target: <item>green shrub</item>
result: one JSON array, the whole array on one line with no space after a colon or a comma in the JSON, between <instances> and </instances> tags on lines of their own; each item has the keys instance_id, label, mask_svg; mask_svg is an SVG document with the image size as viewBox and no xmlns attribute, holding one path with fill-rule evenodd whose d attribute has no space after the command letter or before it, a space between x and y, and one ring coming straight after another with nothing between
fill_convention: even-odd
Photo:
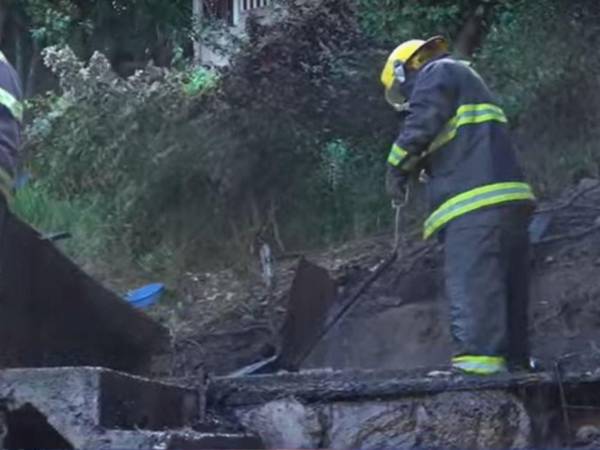
<instances>
[{"instance_id":1,"label":"green shrub","mask_svg":"<svg viewBox=\"0 0 600 450\"><path fill-rule=\"evenodd\" d=\"M17 192L12 205L13 211L21 218L32 225L44 235L67 232L73 236L61 244L67 252L79 262L86 263L95 259L108 257L107 247L118 241L115 231L111 226L110 213L104 200L98 196L84 197L73 200L67 200L56 198L43 183L34 182L29 184Z\"/></svg>"},{"instance_id":2,"label":"green shrub","mask_svg":"<svg viewBox=\"0 0 600 450\"><path fill-rule=\"evenodd\" d=\"M430 0L417 2L413 1L367 0L357 0L359 16L361 20L361 24L366 34L377 42L389 46L394 46L407 39L424 38L436 34L444 34L448 36L454 36L460 27L466 13L472 7L471 2L461 1L434 1Z\"/></svg>"},{"instance_id":3,"label":"green shrub","mask_svg":"<svg viewBox=\"0 0 600 450\"><path fill-rule=\"evenodd\" d=\"M217 87L219 78L217 72L201 67L196 67L187 71L187 76L183 83L183 87L184 91L187 95L194 96L205 94L209 92Z\"/></svg>"},{"instance_id":4,"label":"green shrub","mask_svg":"<svg viewBox=\"0 0 600 450\"><path fill-rule=\"evenodd\" d=\"M35 119L26 131L31 170L38 175L53 198L70 202L97 195L105 201L112 229L133 260L144 266L156 268L157 254L173 254L179 267L242 259L257 235L282 223L282 234L292 243L329 241L334 233L322 234L322 228L304 227L304 221L316 217L339 228L338 237L370 226L353 219L348 197L354 189L335 190L334 200L321 204L311 195L320 195L320 169L324 156L320 151L337 131L334 118L342 114L354 130L365 125L354 110L332 107L341 100L353 99L362 79L335 74L335 69L356 41L351 11L344 0L325 0L313 10L297 6L297 13L269 27L252 24L247 43L224 78L204 68L169 70L150 67L125 80L115 75L105 57L97 53L84 65L69 49L50 48L45 51L45 62L59 78L62 93L33 101ZM371 153L359 156L353 154L343 163L345 179L355 175L346 169L356 170ZM370 159L369 169L381 170L385 159ZM335 83L345 84L345 96L336 95ZM298 203L307 209L296 215ZM322 30L318 40L314 30ZM350 219L340 217L348 212Z\"/></svg>"}]
</instances>

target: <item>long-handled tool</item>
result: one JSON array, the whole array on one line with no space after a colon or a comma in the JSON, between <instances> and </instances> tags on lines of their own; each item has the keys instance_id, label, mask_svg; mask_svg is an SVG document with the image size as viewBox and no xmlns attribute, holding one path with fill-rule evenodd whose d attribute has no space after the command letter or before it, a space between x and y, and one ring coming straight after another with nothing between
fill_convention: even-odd
<instances>
[{"instance_id":1,"label":"long-handled tool","mask_svg":"<svg viewBox=\"0 0 600 450\"><path fill-rule=\"evenodd\" d=\"M397 260L399 251L402 211L408 202L409 194L408 189L403 201L392 203L395 213L394 241L391 253L360 286L330 321L326 322L319 330L318 319L310 320L310 323L306 323L310 315L315 313L315 308L324 312L329 308L328 303L335 301L335 287L327 275L326 270L306 262L300 264L296 277L299 288L292 287L292 293L284 330L288 329L290 333L283 333L289 338L284 340L284 349L280 348L273 356L240 369L227 376L232 377L244 376L261 373L267 373L279 370L297 371L317 346L350 310L373 283ZM316 333L316 337L307 342L312 333Z\"/></svg>"},{"instance_id":2,"label":"long-handled tool","mask_svg":"<svg viewBox=\"0 0 600 450\"><path fill-rule=\"evenodd\" d=\"M400 226L402 215L402 210L408 202L409 196L409 192L407 188L403 201L399 202L393 202L392 206L395 212L395 222L393 247L390 254L365 281L350 298L347 302L325 326L314 341L297 360L299 366L304 362L316 347L328 334L335 326L351 309L365 292L398 258L400 239Z\"/></svg>"}]
</instances>

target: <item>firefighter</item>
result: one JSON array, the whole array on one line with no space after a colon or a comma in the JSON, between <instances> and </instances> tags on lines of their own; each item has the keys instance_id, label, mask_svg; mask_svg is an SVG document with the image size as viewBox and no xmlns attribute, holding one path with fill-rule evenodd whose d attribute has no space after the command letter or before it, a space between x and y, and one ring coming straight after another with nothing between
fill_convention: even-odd
<instances>
[{"instance_id":1,"label":"firefighter","mask_svg":"<svg viewBox=\"0 0 600 450\"><path fill-rule=\"evenodd\" d=\"M10 215L9 204L16 186L16 179L18 163L18 153L21 141L21 126L23 118L22 92L18 75L3 53L0 50L0 246L5 238L5 228ZM2 271L2 259L0 254L0 271Z\"/></svg>"},{"instance_id":2,"label":"firefighter","mask_svg":"<svg viewBox=\"0 0 600 450\"><path fill-rule=\"evenodd\" d=\"M453 368L464 373L484 375L528 367L529 358L527 329L529 249L528 224L535 200L531 187L525 182L508 129L506 116L481 77L468 63L449 57L447 39L437 36L426 41L410 40L397 47L389 57L381 75L387 101L397 110L405 112L404 125L389 154L385 188L394 201L404 198L407 181L411 173L421 173L426 180L431 212L424 225L424 238L437 236L445 245L444 268L446 294L450 302L451 332L454 344Z\"/></svg>"},{"instance_id":3,"label":"firefighter","mask_svg":"<svg viewBox=\"0 0 600 450\"><path fill-rule=\"evenodd\" d=\"M0 191L2 195L0 202L0 219L2 223L7 207L7 202L11 199L18 163L18 155L21 139L21 125L23 117L22 91L18 75L3 53L0 51Z\"/></svg>"}]
</instances>

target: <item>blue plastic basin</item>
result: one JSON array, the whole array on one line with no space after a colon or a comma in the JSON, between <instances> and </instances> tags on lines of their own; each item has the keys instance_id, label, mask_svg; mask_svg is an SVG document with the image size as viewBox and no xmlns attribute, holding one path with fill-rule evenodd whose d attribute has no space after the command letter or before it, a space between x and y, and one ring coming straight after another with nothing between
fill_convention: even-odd
<instances>
[{"instance_id":1,"label":"blue plastic basin","mask_svg":"<svg viewBox=\"0 0 600 450\"><path fill-rule=\"evenodd\" d=\"M164 285L160 283L153 283L131 291L126 294L126 300L134 307L143 309L152 305L158 301L165 289Z\"/></svg>"}]
</instances>

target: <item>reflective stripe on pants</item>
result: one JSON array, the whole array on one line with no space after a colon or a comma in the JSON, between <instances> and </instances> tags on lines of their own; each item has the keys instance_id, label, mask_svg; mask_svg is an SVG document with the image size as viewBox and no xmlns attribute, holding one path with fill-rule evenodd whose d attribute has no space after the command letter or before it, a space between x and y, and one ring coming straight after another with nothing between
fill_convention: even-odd
<instances>
[{"instance_id":1,"label":"reflective stripe on pants","mask_svg":"<svg viewBox=\"0 0 600 450\"><path fill-rule=\"evenodd\" d=\"M504 371L506 368L506 359L503 357L468 355L464 355L452 358L452 366L460 369L468 373L480 375L488 375L498 373Z\"/></svg>"}]
</instances>

